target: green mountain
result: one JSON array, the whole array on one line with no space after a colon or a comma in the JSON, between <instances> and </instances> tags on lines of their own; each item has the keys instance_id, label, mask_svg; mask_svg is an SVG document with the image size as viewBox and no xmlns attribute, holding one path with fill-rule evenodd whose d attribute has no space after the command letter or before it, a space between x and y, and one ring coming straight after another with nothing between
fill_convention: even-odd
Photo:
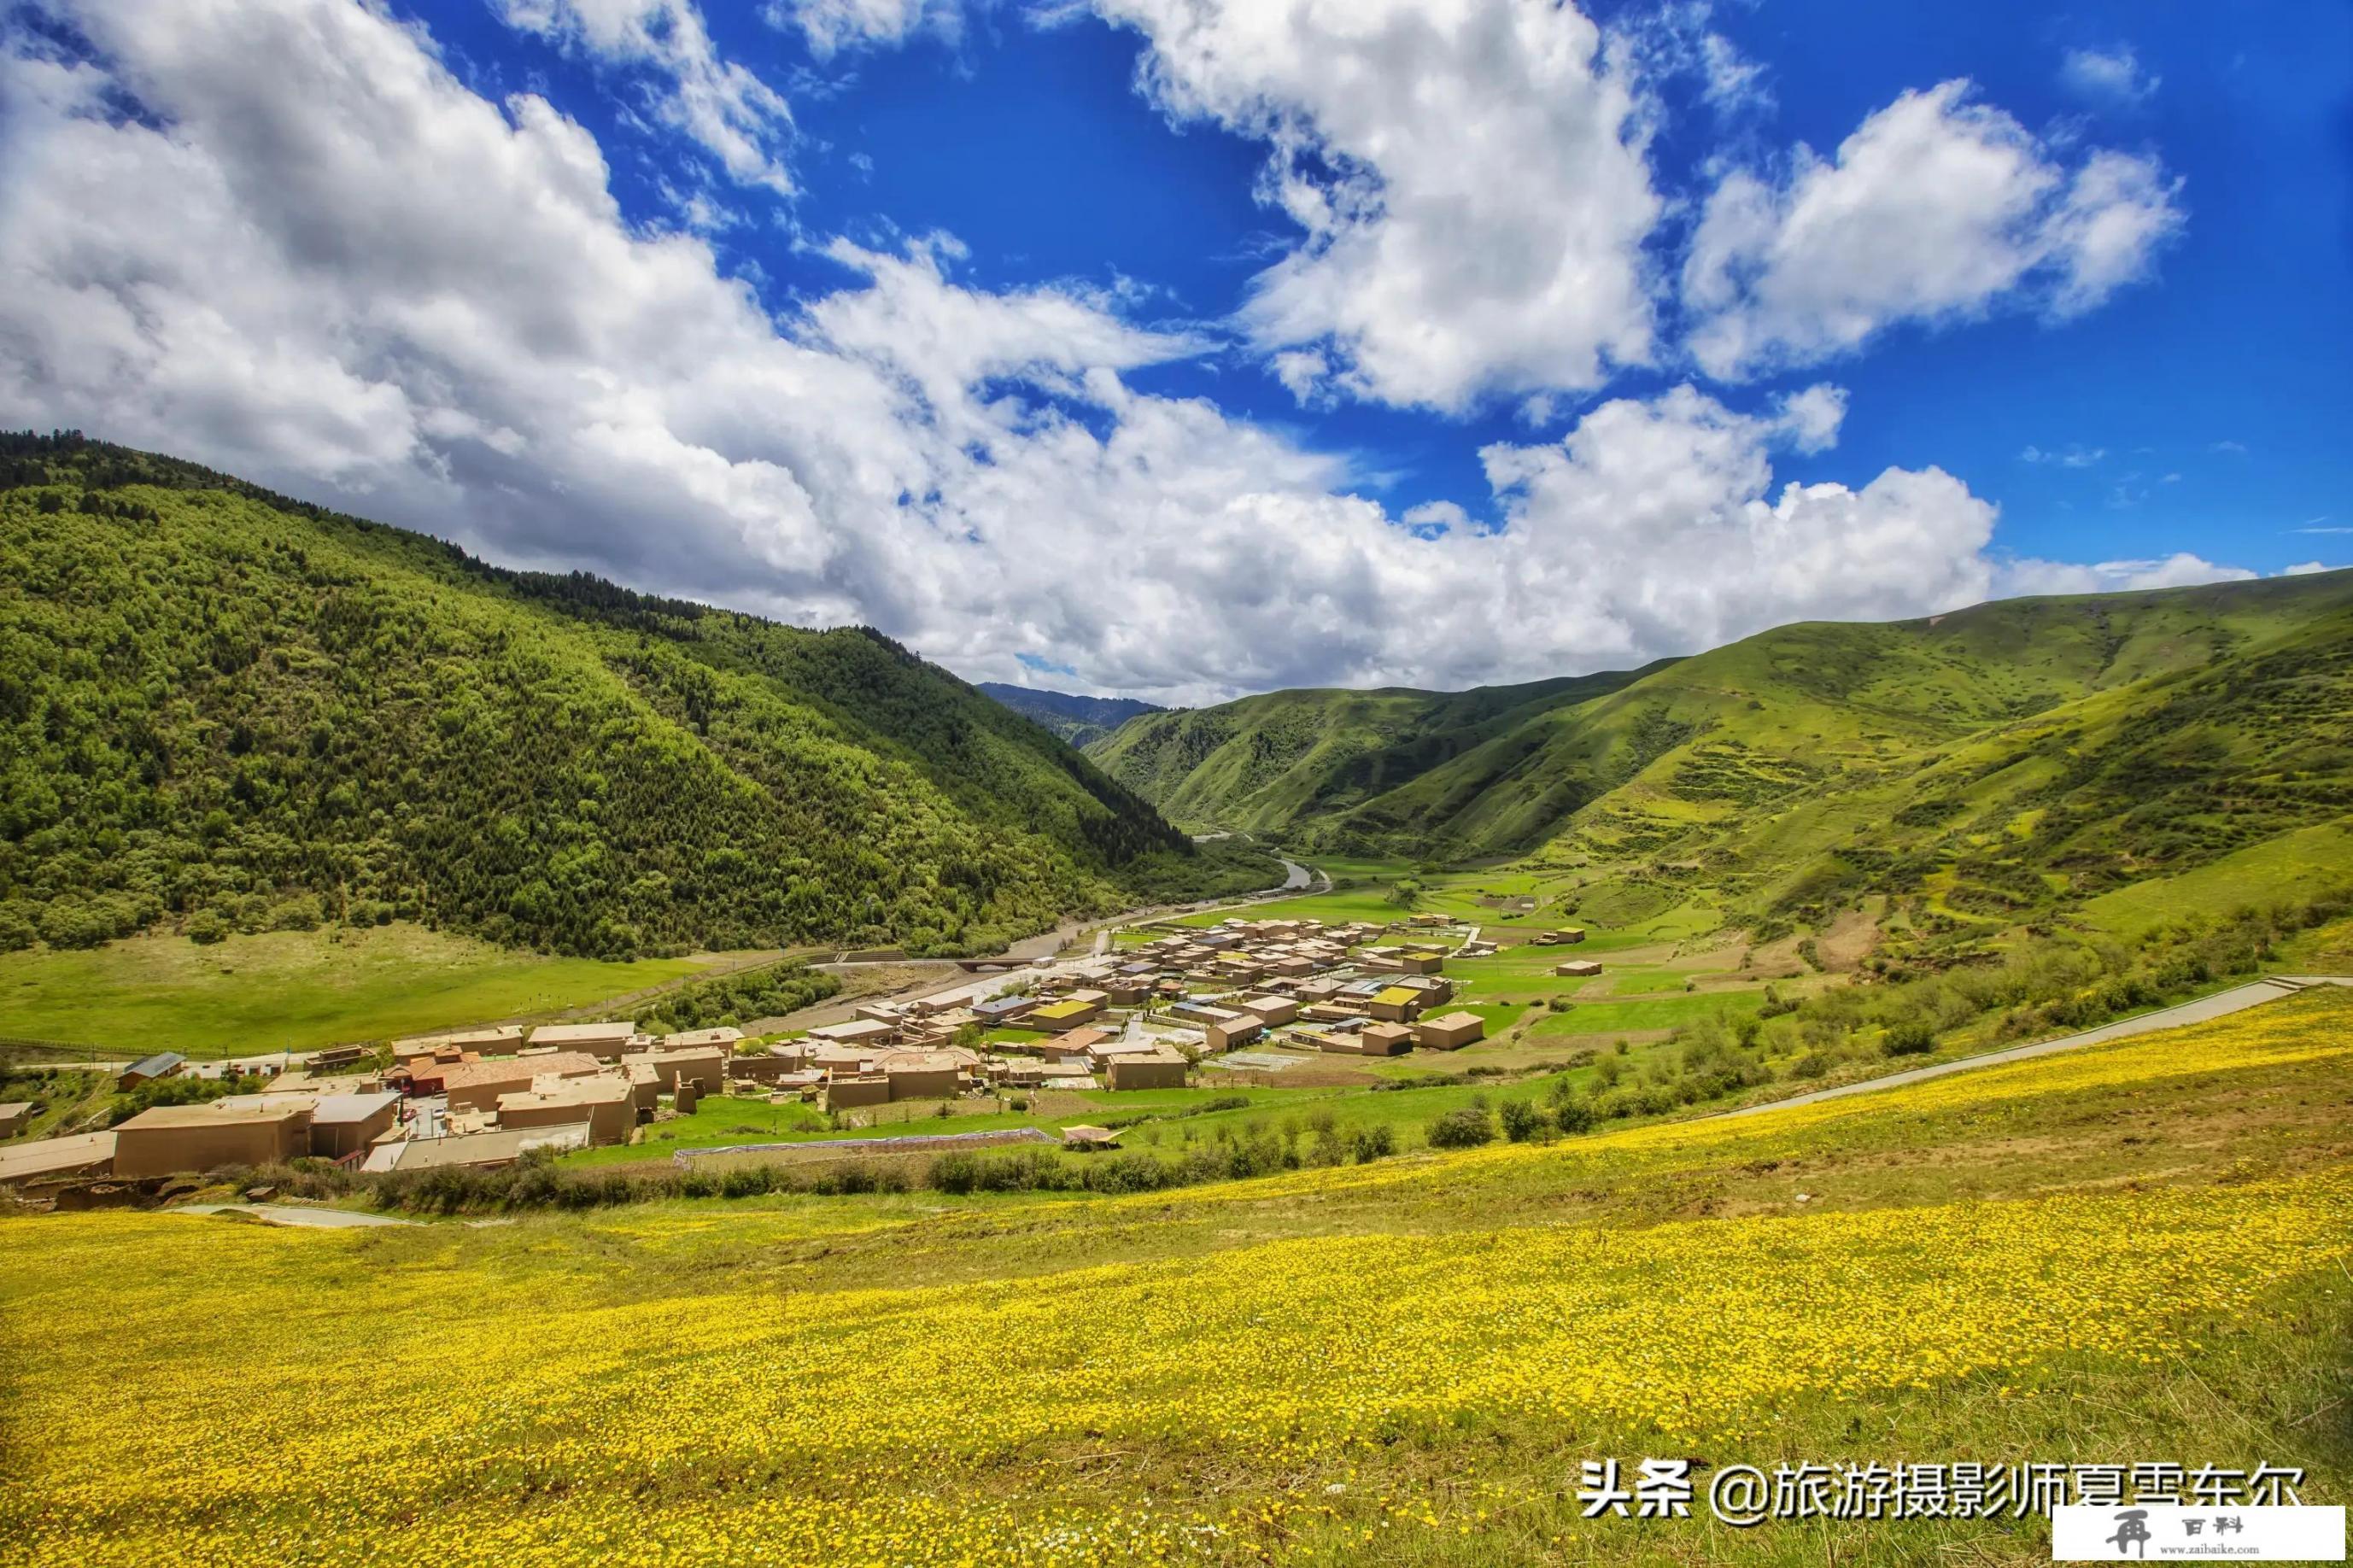
<instances>
[{"instance_id":1,"label":"green mountain","mask_svg":"<svg viewBox=\"0 0 2353 1568\"><path fill-rule=\"evenodd\" d=\"M1187 826L1246 826L1297 847L1446 860L1519 855L1540 866L1577 868L1596 919L1638 919L1702 892L1733 918L1819 922L1873 894L1919 897L1929 923L2024 921L2133 882L2179 873L2353 811L2353 572L2156 592L2006 601L1895 625L1794 625L1580 692L1556 684L1467 694L1294 692L1135 721L1093 749L1106 769ZM1416 728L1460 702L1492 714L1483 724L1459 726L1416 768Z\"/></svg>"},{"instance_id":2,"label":"green mountain","mask_svg":"<svg viewBox=\"0 0 2353 1568\"><path fill-rule=\"evenodd\" d=\"M1246 845L1195 846L1145 803L1045 731L869 629L814 632L626 591L593 578L499 571L433 539L290 501L208 469L69 436L0 438L0 946L87 944L164 923L202 938L227 930L411 918L515 944L597 955L832 941L977 951L1069 914L1268 884L1281 872Z\"/></svg>"},{"instance_id":3,"label":"green mountain","mask_svg":"<svg viewBox=\"0 0 2353 1568\"><path fill-rule=\"evenodd\" d=\"M1385 836L1356 825L1354 816L1449 763L1527 731L1546 715L1618 690L1647 672L1636 670L1442 694L1402 689L1291 690L1248 698L1208 709L1163 712L1131 721L1087 750L1111 775L1155 803L1171 819L1194 831L1233 829L1274 835L1305 846L1366 846ZM1455 808L1466 819L1459 831L1426 816L1404 830L1409 837L1442 836L1460 842L1496 836L1472 825L1481 817L1477 801L1465 798ZM1493 766L1465 776L1477 794L1478 780L1504 769L1500 751Z\"/></svg>"},{"instance_id":4,"label":"green mountain","mask_svg":"<svg viewBox=\"0 0 2353 1568\"><path fill-rule=\"evenodd\" d=\"M1104 737L1133 718L1166 710L1156 705L1128 698L1101 698L995 682L980 682L976 689L1040 724L1070 744L1082 747Z\"/></svg>"}]
</instances>

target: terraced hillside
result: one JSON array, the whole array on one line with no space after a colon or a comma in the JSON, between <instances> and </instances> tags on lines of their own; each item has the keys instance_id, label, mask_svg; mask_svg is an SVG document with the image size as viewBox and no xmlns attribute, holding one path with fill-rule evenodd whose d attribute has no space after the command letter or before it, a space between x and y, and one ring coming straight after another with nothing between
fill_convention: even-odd
<instances>
[{"instance_id":1,"label":"terraced hillside","mask_svg":"<svg viewBox=\"0 0 2353 1568\"><path fill-rule=\"evenodd\" d=\"M595 579L500 572L434 540L290 501L195 466L69 437L0 441L0 947L83 946L162 925L203 941L231 931L413 920L509 944L607 958L691 947L778 947L810 940L971 951L1080 911L1272 883L1281 871L1244 845L1196 847L1146 804L1043 730L869 629L813 632L629 592Z\"/></svg>"}]
</instances>

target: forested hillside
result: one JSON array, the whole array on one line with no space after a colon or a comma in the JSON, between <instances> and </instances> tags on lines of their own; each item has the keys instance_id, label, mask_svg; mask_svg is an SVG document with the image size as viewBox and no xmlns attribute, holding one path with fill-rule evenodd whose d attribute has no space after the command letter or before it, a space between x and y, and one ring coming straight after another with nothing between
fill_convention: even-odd
<instances>
[{"instance_id":1,"label":"forested hillside","mask_svg":"<svg viewBox=\"0 0 2353 1568\"><path fill-rule=\"evenodd\" d=\"M629 592L591 578L508 574L428 538L288 501L208 469L67 436L0 439L0 945L85 944L167 922L200 940L231 930L412 918L512 943L599 955L834 940L949 952L984 948L1073 912L1266 884L1280 869L1238 844L1198 848L1144 802L1043 731L871 630L813 632Z\"/></svg>"},{"instance_id":2,"label":"forested hillside","mask_svg":"<svg viewBox=\"0 0 2353 1568\"><path fill-rule=\"evenodd\" d=\"M977 689L997 701L1039 723L1073 746L1084 746L1103 738L1123 724L1139 716L1165 711L1161 707L1134 699L1094 697L995 682L980 682Z\"/></svg>"}]
</instances>

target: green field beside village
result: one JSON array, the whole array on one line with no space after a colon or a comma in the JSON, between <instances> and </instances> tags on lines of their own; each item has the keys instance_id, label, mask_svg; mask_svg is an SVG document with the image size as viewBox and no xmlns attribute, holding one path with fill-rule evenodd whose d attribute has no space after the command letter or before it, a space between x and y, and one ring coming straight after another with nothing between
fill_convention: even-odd
<instances>
[{"instance_id":1,"label":"green field beside village","mask_svg":"<svg viewBox=\"0 0 2353 1568\"><path fill-rule=\"evenodd\" d=\"M541 1018L631 996L707 972L709 958L650 959L627 962L548 957L397 922L392 925L236 935L206 946L164 933L76 950L42 949L0 954L0 1037L86 1047L105 1058L132 1058L164 1048L200 1058L306 1051L341 1043L374 1041L512 1018Z\"/></svg>"}]
</instances>

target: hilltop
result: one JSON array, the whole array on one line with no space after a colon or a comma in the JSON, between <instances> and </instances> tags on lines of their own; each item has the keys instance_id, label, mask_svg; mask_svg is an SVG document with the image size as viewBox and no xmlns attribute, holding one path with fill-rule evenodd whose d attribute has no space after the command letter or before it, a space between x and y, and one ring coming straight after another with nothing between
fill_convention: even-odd
<instances>
[{"instance_id":1,"label":"hilltop","mask_svg":"<svg viewBox=\"0 0 2353 1568\"><path fill-rule=\"evenodd\" d=\"M594 577L505 572L428 537L300 503L194 465L69 436L0 439L0 947L86 945L161 925L205 941L230 931L417 921L508 945L609 958L688 949L883 942L922 952L978 951L1068 915L1279 882L1280 870L1243 845L1196 847L1147 804L1043 730L869 628L813 631L628 591Z\"/></svg>"},{"instance_id":2,"label":"hilltop","mask_svg":"<svg viewBox=\"0 0 2353 1568\"><path fill-rule=\"evenodd\" d=\"M1129 698L1103 698L993 682L980 682L976 688L990 698L1041 724L1070 744L1082 747L1108 736L1122 725L1140 716L1166 711L1157 705Z\"/></svg>"},{"instance_id":3,"label":"hilltop","mask_svg":"<svg viewBox=\"0 0 2353 1568\"><path fill-rule=\"evenodd\" d=\"M1461 694L1291 692L1132 723L1093 750L1106 769L1187 826L1240 825L1305 848L1464 860L1504 855L1575 875L1587 911L1603 921L1641 918L1697 895L1753 925L1824 924L1877 895L1915 900L1922 927L2008 925L2149 879L2180 874L2353 812L2353 572L2156 592L2014 600L1890 625L1798 624L1632 675ZM1484 717L1417 753L1414 725L1465 708ZM1390 722L1403 740L1372 749L1361 738Z\"/></svg>"}]
</instances>

